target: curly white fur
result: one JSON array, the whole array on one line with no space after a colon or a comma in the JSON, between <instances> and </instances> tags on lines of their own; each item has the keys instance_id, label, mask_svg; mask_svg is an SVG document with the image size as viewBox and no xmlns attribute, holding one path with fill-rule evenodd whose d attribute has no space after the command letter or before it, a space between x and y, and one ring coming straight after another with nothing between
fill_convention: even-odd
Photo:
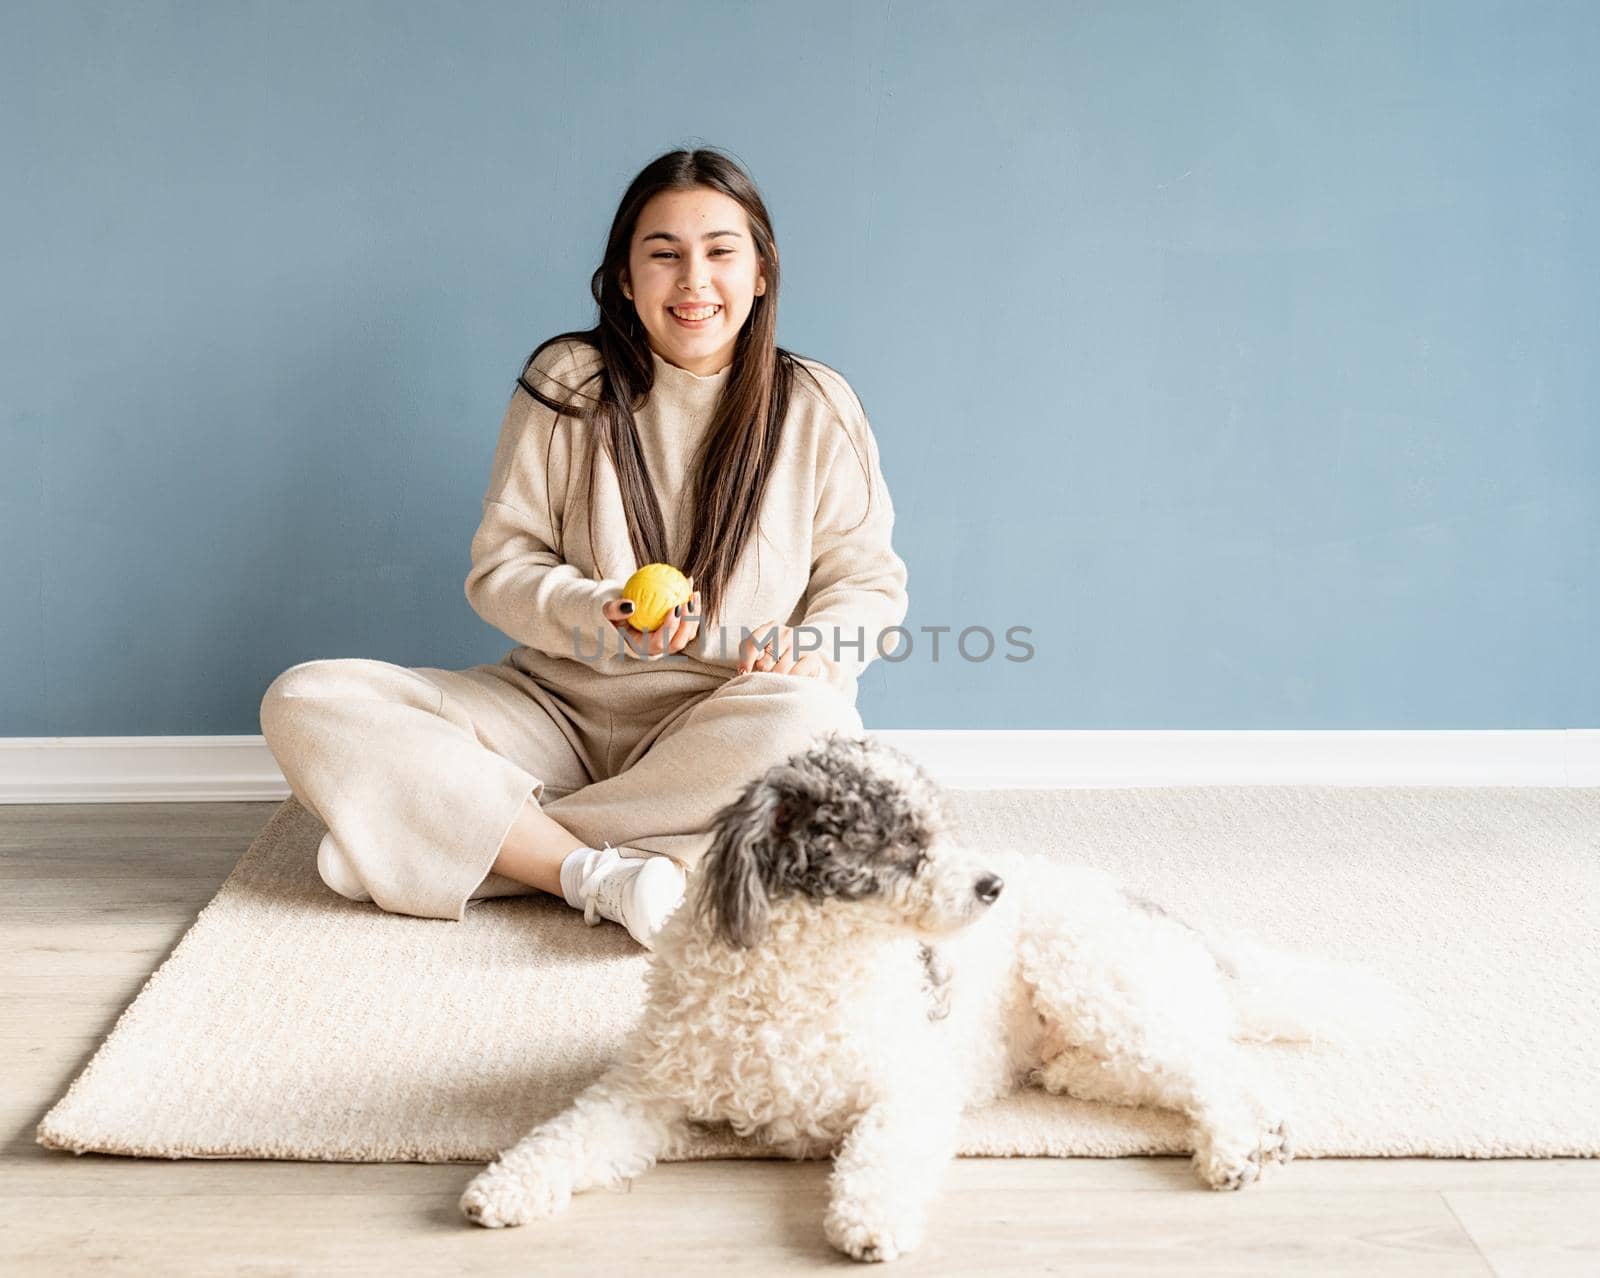
<instances>
[{"instance_id":1,"label":"curly white fur","mask_svg":"<svg viewBox=\"0 0 1600 1278\"><path fill-rule=\"evenodd\" d=\"M484 1226L516 1225L561 1211L573 1193L635 1178L687 1136L692 1122L725 1122L795 1158L834 1156L825 1235L858 1260L890 1260L915 1248L957 1142L961 1113L1028 1084L1094 1101L1173 1108L1192 1119L1195 1170L1209 1187L1237 1190L1291 1155L1283 1114L1235 1041L1241 1038L1305 1037L1316 1031L1316 1009L1346 987L1335 968L1318 969L1247 941L1215 942L1125 892L1105 873L1011 850L971 851L954 838L938 788L913 762L878 742L836 735L767 774L719 816L718 837L682 905L656 937L642 1019L613 1065L564 1112L531 1132L474 1179L460 1201L465 1216Z\"/></svg>"}]
</instances>

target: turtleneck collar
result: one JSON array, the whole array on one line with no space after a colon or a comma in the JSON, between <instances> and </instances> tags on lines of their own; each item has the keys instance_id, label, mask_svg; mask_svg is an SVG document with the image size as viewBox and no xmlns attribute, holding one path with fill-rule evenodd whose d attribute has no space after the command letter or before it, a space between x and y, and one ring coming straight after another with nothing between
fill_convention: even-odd
<instances>
[{"instance_id":1,"label":"turtleneck collar","mask_svg":"<svg viewBox=\"0 0 1600 1278\"><path fill-rule=\"evenodd\" d=\"M651 347L651 354L655 370L655 392L665 392L668 398L689 405L708 406L716 402L728 380L732 363L715 373L704 376L697 375L666 360Z\"/></svg>"}]
</instances>

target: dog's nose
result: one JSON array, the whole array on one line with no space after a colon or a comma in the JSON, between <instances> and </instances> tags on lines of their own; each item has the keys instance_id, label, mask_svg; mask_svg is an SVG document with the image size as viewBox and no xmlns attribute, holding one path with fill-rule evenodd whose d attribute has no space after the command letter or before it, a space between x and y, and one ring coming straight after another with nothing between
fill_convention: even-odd
<instances>
[{"instance_id":1,"label":"dog's nose","mask_svg":"<svg viewBox=\"0 0 1600 1278\"><path fill-rule=\"evenodd\" d=\"M992 874L987 874L976 882L974 890L977 896L986 904L991 904L998 896L1003 886L1003 880Z\"/></svg>"}]
</instances>

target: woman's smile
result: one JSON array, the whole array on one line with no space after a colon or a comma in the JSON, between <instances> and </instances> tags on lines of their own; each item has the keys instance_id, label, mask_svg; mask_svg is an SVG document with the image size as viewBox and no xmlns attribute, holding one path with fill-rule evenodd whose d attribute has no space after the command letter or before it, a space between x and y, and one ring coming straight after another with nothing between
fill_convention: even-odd
<instances>
[{"instance_id":1,"label":"woman's smile","mask_svg":"<svg viewBox=\"0 0 1600 1278\"><path fill-rule=\"evenodd\" d=\"M677 309L669 307L669 312L678 324L688 329L697 329L709 326L711 322L719 318L723 308L714 304L709 307L682 308L686 313L698 317L691 319Z\"/></svg>"}]
</instances>

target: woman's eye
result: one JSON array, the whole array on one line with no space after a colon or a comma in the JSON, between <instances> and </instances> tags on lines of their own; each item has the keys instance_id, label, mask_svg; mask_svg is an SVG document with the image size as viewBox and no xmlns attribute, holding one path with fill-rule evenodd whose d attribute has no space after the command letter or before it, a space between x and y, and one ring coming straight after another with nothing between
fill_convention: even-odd
<instances>
[{"instance_id":1,"label":"woman's eye","mask_svg":"<svg viewBox=\"0 0 1600 1278\"><path fill-rule=\"evenodd\" d=\"M677 256L669 251L663 251L651 255L655 258L663 258ZM721 254L727 254L735 251L727 248L720 248L713 251L711 256L715 256Z\"/></svg>"}]
</instances>

